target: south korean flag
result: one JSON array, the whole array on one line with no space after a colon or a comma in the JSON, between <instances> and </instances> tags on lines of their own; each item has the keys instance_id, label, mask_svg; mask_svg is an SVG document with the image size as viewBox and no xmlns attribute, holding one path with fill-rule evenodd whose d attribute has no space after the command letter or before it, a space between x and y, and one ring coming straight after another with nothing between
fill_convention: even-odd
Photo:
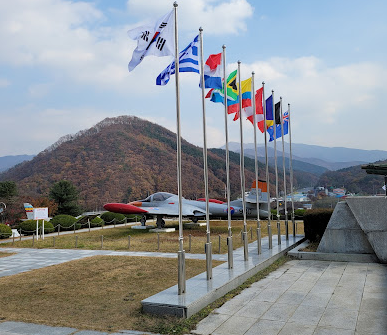
<instances>
[{"instance_id":1,"label":"south korean flag","mask_svg":"<svg viewBox=\"0 0 387 335\"><path fill-rule=\"evenodd\" d=\"M174 50L174 10L173 10L158 20L154 26L149 25L136 28L128 31L128 36L132 39L137 41L137 46L133 53L132 58L128 65L129 71L132 71L137 65L141 63L145 56L153 55L156 56L164 56L175 55Z\"/></svg>"}]
</instances>

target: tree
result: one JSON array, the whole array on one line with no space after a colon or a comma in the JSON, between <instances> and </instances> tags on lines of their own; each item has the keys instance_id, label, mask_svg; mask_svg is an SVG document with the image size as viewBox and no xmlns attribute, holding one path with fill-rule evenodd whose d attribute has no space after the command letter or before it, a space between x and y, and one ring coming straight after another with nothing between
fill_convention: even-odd
<instances>
[{"instance_id":1,"label":"tree","mask_svg":"<svg viewBox=\"0 0 387 335\"><path fill-rule=\"evenodd\" d=\"M12 197L17 195L17 187L15 182L13 181L3 181L5 182L0 182L0 198L8 199Z\"/></svg>"},{"instance_id":2,"label":"tree","mask_svg":"<svg viewBox=\"0 0 387 335\"><path fill-rule=\"evenodd\" d=\"M82 214L77 202L78 200L78 191L74 185L70 181L63 180L54 184L50 191L49 197L54 200L58 205L57 214L65 214L75 216Z\"/></svg>"}]
</instances>

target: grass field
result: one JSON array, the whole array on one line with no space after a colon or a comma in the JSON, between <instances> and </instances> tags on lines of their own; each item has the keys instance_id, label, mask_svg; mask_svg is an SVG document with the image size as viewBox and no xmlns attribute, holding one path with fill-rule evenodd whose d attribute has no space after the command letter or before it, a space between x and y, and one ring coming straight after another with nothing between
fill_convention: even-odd
<instances>
[{"instance_id":1,"label":"grass field","mask_svg":"<svg viewBox=\"0 0 387 335\"><path fill-rule=\"evenodd\" d=\"M261 279L288 260L283 257L273 265L260 272L242 285L210 305L189 319L179 319L174 317L158 316L142 314L140 301L166 288L176 284L177 280L177 272L176 259L158 259L143 257L107 256L97 256L35 270L12 276L0 278L0 292L4 292L0 301L0 320L8 320L30 322L56 326L65 326L83 329L110 331L129 329L167 334L183 334L188 332L213 309L218 307L255 281ZM205 271L205 261L186 259L187 278ZM213 261L215 266L221 263Z\"/></svg>"},{"instance_id":2,"label":"grass field","mask_svg":"<svg viewBox=\"0 0 387 335\"><path fill-rule=\"evenodd\" d=\"M15 253L12 253L0 252L0 258L10 256L14 254Z\"/></svg>"},{"instance_id":3,"label":"grass field","mask_svg":"<svg viewBox=\"0 0 387 335\"><path fill-rule=\"evenodd\" d=\"M175 227L176 231L172 233L165 233L157 234L144 230L139 230L131 229L130 226L118 227L114 229L104 229L66 235L56 236L48 236L44 240L27 240L21 241L15 240L13 247L58 248L102 249L114 250L147 251L177 252L178 248L178 226L176 221L167 221L167 227ZM184 229L184 248L186 252L195 253L204 253L204 245L206 242L206 226L202 227L188 227ZM227 253L227 245L226 240L228 232L227 227L227 221L210 221L210 228L213 253ZM243 221L232 221L233 243L234 249L242 246L241 233L243 226ZM247 221L247 226L249 242L256 240L256 220ZM267 236L267 221L261 221L261 231L262 237ZM276 238L277 230L277 226L276 222L272 222L272 230L273 238ZM296 227L298 227L297 234L303 234L303 223L301 220ZM283 221L281 223L281 234L285 234L285 225ZM4 244L1 244L0 247L12 247L12 242ZM288 232L292 233L292 228L290 223Z\"/></svg>"}]
</instances>

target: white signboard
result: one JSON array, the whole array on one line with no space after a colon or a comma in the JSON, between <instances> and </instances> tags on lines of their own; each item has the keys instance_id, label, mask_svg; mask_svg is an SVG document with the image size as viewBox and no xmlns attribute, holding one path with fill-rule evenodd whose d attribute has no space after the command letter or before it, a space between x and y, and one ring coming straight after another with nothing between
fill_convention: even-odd
<instances>
[{"instance_id":1,"label":"white signboard","mask_svg":"<svg viewBox=\"0 0 387 335\"><path fill-rule=\"evenodd\" d=\"M48 219L48 208L34 208L33 211L33 219L36 220L43 220Z\"/></svg>"}]
</instances>

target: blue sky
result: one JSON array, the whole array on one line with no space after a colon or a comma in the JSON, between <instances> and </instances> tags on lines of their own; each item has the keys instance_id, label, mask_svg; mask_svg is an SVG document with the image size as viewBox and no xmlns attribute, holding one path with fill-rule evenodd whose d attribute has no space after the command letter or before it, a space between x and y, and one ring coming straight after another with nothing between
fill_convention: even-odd
<instances>
[{"instance_id":1,"label":"blue sky","mask_svg":"<svg viewBox=\"0 0 387 335\"><path fill-rule=\"evenodd\" d=\"M386 135L387 113L384 109L387 94L386 21L387 2L380 0L361 1L355 0L328 0L323 2L306 0L251 1L243 0L180 0L179 5L179 50L183 49L198 32L199 25L204 29L204 55L221 52L222 44L227 44L228 71L235 69L237 60L242 60L242 79L247 78L255 70L256 88L265 80L266 96L274 88L276 100L282 95L284 104L291 104L293 142L319 145L386 150ZM136 44L126 36L127 30L148 23L152 23L171 9L173 0L118 0L112 1L15 0L0 2L0 39L2 46L0 57L0 155L37 154L66 134L72 134L92 126L107 117L123 115L136 115L176 131L174 79L165 87L156 87L155 78L169 64L171 57L148 57L130 74L126 68ZM199 76L195 74L181 74L181 102L182 136L193 144L202 146L201 94L198 85ZM222 105L207 102L208 147L221 147L224 143L224 122ZM232 122L230 117L230 141L239 141L239 124ZM252 126L245 122L244 142L253 142ZM258 142L263 142L263 136L259 135Z\"/></svg>"}]
</instances>

